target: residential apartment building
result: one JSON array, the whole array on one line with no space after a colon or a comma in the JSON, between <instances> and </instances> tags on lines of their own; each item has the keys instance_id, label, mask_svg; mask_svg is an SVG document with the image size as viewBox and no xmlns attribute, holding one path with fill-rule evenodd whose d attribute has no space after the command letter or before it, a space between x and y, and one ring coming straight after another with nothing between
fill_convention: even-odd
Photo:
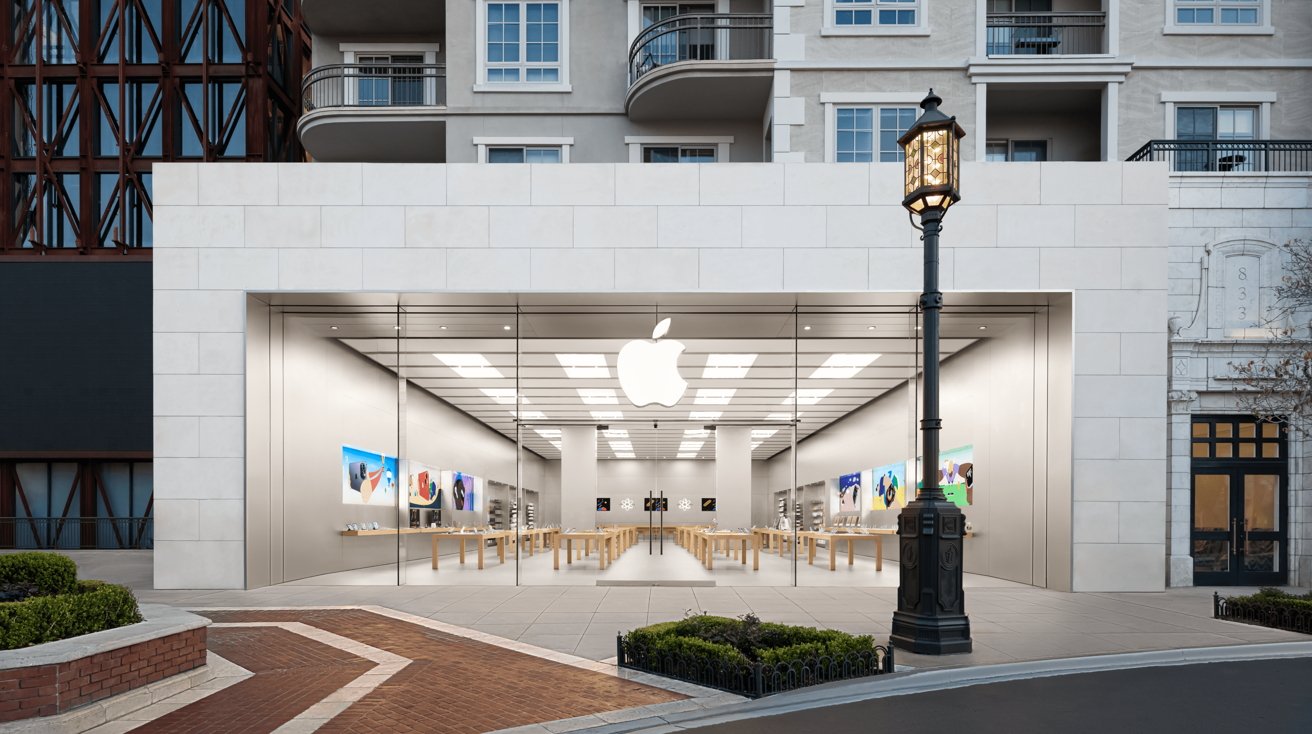
<instances>
[{"instance_id":1,"label":"residential apartment building","mask_svg":"<svg viewBox=\"0 0 1312 734\"><path fill-rule=\"evenodd\" d=\"M153 243L153 164L163 161L285 161L303 157L295 129L303 68L309 64L309 40L291 0L10 0L0 18L0 344L0 548L150 548L152 542L153 490L151 408L151 259Z\"/></svg>"},{"instance_id":2,"label":"residential apartment building","mask_svg":"<svg viewBox=\"0 0 1312 734\"><path fill-rule=\"evenodd\" d=\"M1263 353L1265 308L1282 269L1280 244L1309 233L1312 6L1283 0L1024 1L1020 0L729 0L682 4L616 0L383 2L305 0L302 10L315 38L298 131L312 165L168 167L170 222L156 257L156 435L226 426L224 436L155 448L170 481L216 467L223 480L169 496L171 565L156 567L157 584L255 586L386 566L405 584L407 557L328 530L363 517L317 512L313 534L274 508L298 492L286 471L299 460L275 440L304 419L270 407L279 382L249 381L279 360L295 320L318 308L340 320L363 302L391 310L353 346L399 379L405 400L388 410L393 427L429 393L510 442L502 464L479 470L511 487L507 502L522 506L530 488L554 522L574 526L600 522L569 503L600 504L597 473L566 468L578 406L518 408L519 383L483 386L483 399L382 355L421 337L404 317L430 307L439 321L473 302L502 315L510 371L520 374L526 314L552 303L600 309L669 308L679 297L739 295L710 309L755 308L781 293L792 297L794 326L816 310L911 308L919 282L916 242L899 204L900 136L931 86L965 130L963 200L946 219L944 269L949 294L984 314L1024 306L1044 360L1028 384L1046 396L1029 417L1012 419L1024 455L1006 456L1001 413L960 441L1031 497L1017 515L982 498L966 515L982 528L966 572L1067 590L1142 590L1197 583L1312 583L1312 495L1305 438L1240 416L1227 363ZM775 492L786 506L801 504L805 487L864 466L807 459L805 450L841 440L836 418L809 425L797 392L782 394L802 443L752 446L751 525L770 523ZM656 461L667 439L626 428L636 443L603 459ZM191 344L221 343L217 368L186 357ZM423 452L403 430L381 452ZM878 414L885 394L870 387L871 401L843 415ZM445 361L457 378L497 369ZM191 576L198 557L210 558L203 582ZM544 382L537 406L559 397ZM519 431L526 419L560 424ZM309 560L290 549L323 545ZM588 485L578 498L563 475ZM897 384L915 388L914 367ZM716 421L697 410L685 420Z\"/></svg>"}]
</instances>

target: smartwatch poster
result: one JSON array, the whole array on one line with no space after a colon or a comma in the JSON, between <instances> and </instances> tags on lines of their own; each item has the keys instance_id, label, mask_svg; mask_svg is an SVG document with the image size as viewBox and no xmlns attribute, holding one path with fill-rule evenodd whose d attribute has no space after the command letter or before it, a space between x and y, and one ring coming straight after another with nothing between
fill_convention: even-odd
<instances>
[{"instance_id":1,"label":"smartwatch poster","mask_svg":"<svg viewBox=\"0 0 1312 734\"><path fill-rule=\"evenodd\" d=\"M342 504L395 507L397 501L398 459L383 454L343 445L342 450Z\"/></svg>"}]
</instances>

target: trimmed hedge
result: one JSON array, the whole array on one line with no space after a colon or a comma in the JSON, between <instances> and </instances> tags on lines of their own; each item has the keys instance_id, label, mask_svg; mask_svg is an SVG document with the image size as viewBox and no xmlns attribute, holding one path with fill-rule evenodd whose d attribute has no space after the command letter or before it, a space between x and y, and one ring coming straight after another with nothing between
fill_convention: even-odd
<instances>
[{"instance_id":1,"label":"trimmed hedge","mask_svg":"<svg viewBox=\"0 0 1312 734\"><path fill-rule=\"evenodd\" d=\"M25 552L0 555L0 585L18 584L35 585L41 595L70 593L77 590L77 566L70 558L56 553Z\"/></svg>"},{"instance_id":2,"label":"trimmed hedge","mask_svg":"<svg viewBox=\"0 0 1312 734\"><path fill-rule=\"evenodd\" d=\"M695 615L676 622L667 622L636 629L625 635L624 641L646 648L649 654L661 657L695 655L716 663L743 665L759 662L766 665L797 664L808 658L874 652L875 644L874 637L853 635L839 631L761 622L751 614L739 619L702 615Z\"/></svg>"},{"instance_id":3,"label":"trimmed hedge","mask_svg":"<svg viewBox=\"0 0 1312 734\"><path fill-rule=\"evenodd\" d=\"M35 586L39 594L19 601L0 602L0 649L18 649L136 623L142 620L135 597L127 587L95 581L77 581L76 576L76 563L60 554L33 552L0 555L0 584L27 585Z\"/></svg>"},{"instance_id":4,"label":"trimmed hedge","mask_svg":"<svg viewBox=\"0 0 1312 734\"><path fill-rule=\"evenodd\" d=\"M1290 594L1275 588L1261 588L1256 594L1224 598L1214 593L1215 616L1219 618L1308 634L1312 634L1312 592L1301 594Z\"/></svg>"}]
</instances>

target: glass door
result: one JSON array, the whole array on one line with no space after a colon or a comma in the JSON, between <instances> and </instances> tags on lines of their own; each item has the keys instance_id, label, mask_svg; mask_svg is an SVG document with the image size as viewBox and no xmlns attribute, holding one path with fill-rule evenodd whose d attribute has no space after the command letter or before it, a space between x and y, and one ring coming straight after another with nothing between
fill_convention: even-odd
<instances>
[{"instance_id":1,"label":"glass door","mask_svg":"<svg viewBox=\"0 0 1312 734\"><path fill-rule=\"evenodd\" d=\"M1196 585L1280 585L1288 580L1285 563L1287 498L1283 488L1286 476L1283 460L1283 436L1278 425L1243 417L1196 418L1193 426L1192 549Z\"/></svg>"}]
</instances>

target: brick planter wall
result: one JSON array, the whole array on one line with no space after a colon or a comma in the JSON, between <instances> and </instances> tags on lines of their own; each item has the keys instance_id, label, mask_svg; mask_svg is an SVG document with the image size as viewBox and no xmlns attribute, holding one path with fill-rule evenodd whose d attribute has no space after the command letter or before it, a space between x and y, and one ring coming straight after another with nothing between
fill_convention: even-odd
<instances>
[{"instance_id":1,"label":"brick planter wall","mask_svg":"<svg viewBox=\"0 0 1312 734\"><path fill-rule=\"evenodd\" d=\"M58 663L0 670L0 722L54 715L186 672L206 664L207 646L206 628L201 627Z\"/></svg>"}]
</instances>

